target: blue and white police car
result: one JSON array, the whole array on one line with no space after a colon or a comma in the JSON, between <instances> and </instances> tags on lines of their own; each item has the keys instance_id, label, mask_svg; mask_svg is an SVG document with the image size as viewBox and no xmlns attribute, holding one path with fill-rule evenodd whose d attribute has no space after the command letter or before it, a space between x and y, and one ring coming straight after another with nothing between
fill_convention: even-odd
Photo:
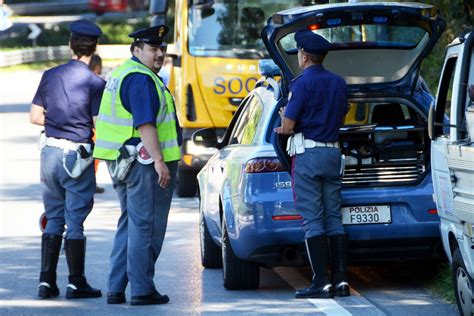
<instances>
[{"instance_id":1,"label":"blue and white police car","mask_svg":"<svg viewBox=\"0 0 474 316\"><path fill-rule=\"evenodd\" d=\"M285 154L286 140L272 132L280 123L278 110L288 102L288 82L300 74L296 55L288 54L289 50L295 47L294 34L298 29L306 28L324 37L332 44L324 63L325 68L344 77L347 83L350 108L340 135L340 147L346 158L342 195L342 219L349 237L349 261L406 260L434 256L440 248L439 222L432 196L433 192L430 170L430 143L427 132L428 107L433 99L420 75L420 64L444 31L445 23L440 17L436 8L430 5L409 3L344 3L295 8L274 14L262 32L262 37L275 65L268 60L261 62L263 76L241 104L223 138L219 142L214 129L203 129L192 135L195 145L219 148L198 175L200 202L200 229L202 265L207 268L223 268L224 286L228 289L253 289L259 286L259 267L295 266L307 264L301 215L294 207L289 160Z\"/></svg>"}]
</instances>

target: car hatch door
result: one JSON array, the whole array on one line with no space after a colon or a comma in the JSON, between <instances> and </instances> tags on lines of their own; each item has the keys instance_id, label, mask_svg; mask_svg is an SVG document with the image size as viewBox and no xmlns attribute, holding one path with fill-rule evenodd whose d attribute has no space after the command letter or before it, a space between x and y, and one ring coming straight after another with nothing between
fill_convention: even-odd
<instances>
[{"instance_id":1,"label":"car hatch door","mask_svg":"<svg viewBox=\"0 0 474 316\"><path fill-rule=\"evenodd\" d=\"M326 38L332 44L324 63L325 68L342 76L346 81L349 89L376 89L382 86L393 86L410 87L417 79L418 70L422 60L431 50L443 32L446 24L441 18L437 9L431 5L412 3L364 3L342 3L296 8L274 14L262 31L262 38L271 56L289 81L301 73L294 50L296 46L293 34L298 30L306 28Z\"/></svg>"},{"instance_id":2,"label":"car hatch door","mask_svg":"<svg viewBox=\"0 0 474 316\"><path fill-rule=\"evenodd\" d=\"M286 148L286 144L288 139L288 135L281 135L274 132L274 129L281 125L281 119L278 112L280 108L286 106L287 102L287 98L282 98L276 105L275 110L270 121L271 133L270 137L270 141L273 146L278 158L283 166L290 175L291 176L292 165L292 161L291 157L287 155Z\"/></svg>"}]
</instances>

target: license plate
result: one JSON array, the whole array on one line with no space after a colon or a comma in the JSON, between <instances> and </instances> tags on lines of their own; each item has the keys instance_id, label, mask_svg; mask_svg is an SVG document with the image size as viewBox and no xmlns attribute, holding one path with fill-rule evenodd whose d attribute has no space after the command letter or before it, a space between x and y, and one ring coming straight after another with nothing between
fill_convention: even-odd
<instances>
[{"instance_id":1,"label":"license plate","mask_svg":"<svg viewBox=\"0 0 474 316\"><path fill-rule=\"evenodd\" d=\"M341 208L342 214L342 220L343 224L353 225L356 224L366 224L387 223L391 223L391 213L389 205L371 205L367 206L357 206L343 207Z\"/></svg>"}]
</instances>

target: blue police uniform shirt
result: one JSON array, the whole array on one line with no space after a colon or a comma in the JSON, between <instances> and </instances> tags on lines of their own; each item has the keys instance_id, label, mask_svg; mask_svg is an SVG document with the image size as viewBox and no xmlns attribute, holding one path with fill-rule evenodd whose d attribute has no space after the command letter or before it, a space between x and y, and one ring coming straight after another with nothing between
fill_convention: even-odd
<instances>
[{"instance_id":1,"label":"blue police uniform shirt","mask_svg":"<svg viewBox=\"0 0 474 316\"><path fill-rule=\"evenodd\" d=\"M125 109L132 114L134 127L137 128L145 124L149 124L156 125L156 118L158 114L160 103L153 79L148 75L141 73L132 73L124 78L122 82L120 95L122 103ZM181 129L176 118L176 128L178 136L178 142L181 146L182 140ZM136 145L142 140L138 138L132 138L125 143L131 145ZM141 63L139 59L132 56L132 60Z\"/></svg>"},{"instance_id":2,"label":"blue police uniform shirt","mask_svg":"<svg viewBox=\"0 0 474 316\"><path fill-rule=\"evenodd\" d=\"M306 139L310 139L323 142L333 142L338 140L341 123L348 109L347 96L347 87L343 78L324 69L323 65L312 65L304 70L303 73L292 81L290 90L291 92L284 116L292 120L296 121L295 133L302 132Z\"/></svg>"},{"instance_id":3,"label":"blue police uniform shirt","mask_svg":"<svg viewBox=\"0 0 474 316\"><path fill-rule=\"evenodd\" d=\"M101 98L105 85L105 81L91 71L86 63L78 60L70 60L68 63L58 66L46 71L43 75L36 93L31 103L43 107L45 111L45 130L46 136L51 137L65 139L80 143L92 143L93 131L93 122L92 117L98 115Z\"/></svg>"}]
</instances>

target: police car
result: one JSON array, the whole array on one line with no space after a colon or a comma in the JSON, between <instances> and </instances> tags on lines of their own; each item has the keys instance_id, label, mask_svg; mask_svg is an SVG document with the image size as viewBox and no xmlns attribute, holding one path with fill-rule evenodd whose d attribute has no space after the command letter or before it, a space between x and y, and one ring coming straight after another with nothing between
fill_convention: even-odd
<instances>
[{"instance_id":1,"label":"police car","mask_svg":"<svg viewBox=\"0 0 474 316\"><path fill-rule=\"evenodd\" d=\"M342 195L342 219L350 239L349 261L407 260L435 256L441 249L438 216L432 198L433 191L430 173L430 143L427 131L428 108L433 98L419 73L421 62L438 40L445 27L445 22L439 17L437 9L430 5L409 3L343 3L297 8L275 13L261 33L272 60L261 61L263 77L242 102L222 140L218 141L214 129L203 129L193 135L194 144L219 148L199 174L201 253L202 265L207 268L223 268L224 286L228 289L253 289L259 286L259 267L294 266L307 264L303 241L302 218L294 207L289 160L285 153L286 139L274 133L273 129L280 125L279 109L287 104L290 81L300 74L297 57L289 52L295 47L294 34L298 29L306 28L324 37L332 44L323 66L329 70L344 77L347 83L350 106L340 138L340 147L346 158ZM281 74L281 80L277 82L274 77Z\"/></svg>"}]
</instances>

